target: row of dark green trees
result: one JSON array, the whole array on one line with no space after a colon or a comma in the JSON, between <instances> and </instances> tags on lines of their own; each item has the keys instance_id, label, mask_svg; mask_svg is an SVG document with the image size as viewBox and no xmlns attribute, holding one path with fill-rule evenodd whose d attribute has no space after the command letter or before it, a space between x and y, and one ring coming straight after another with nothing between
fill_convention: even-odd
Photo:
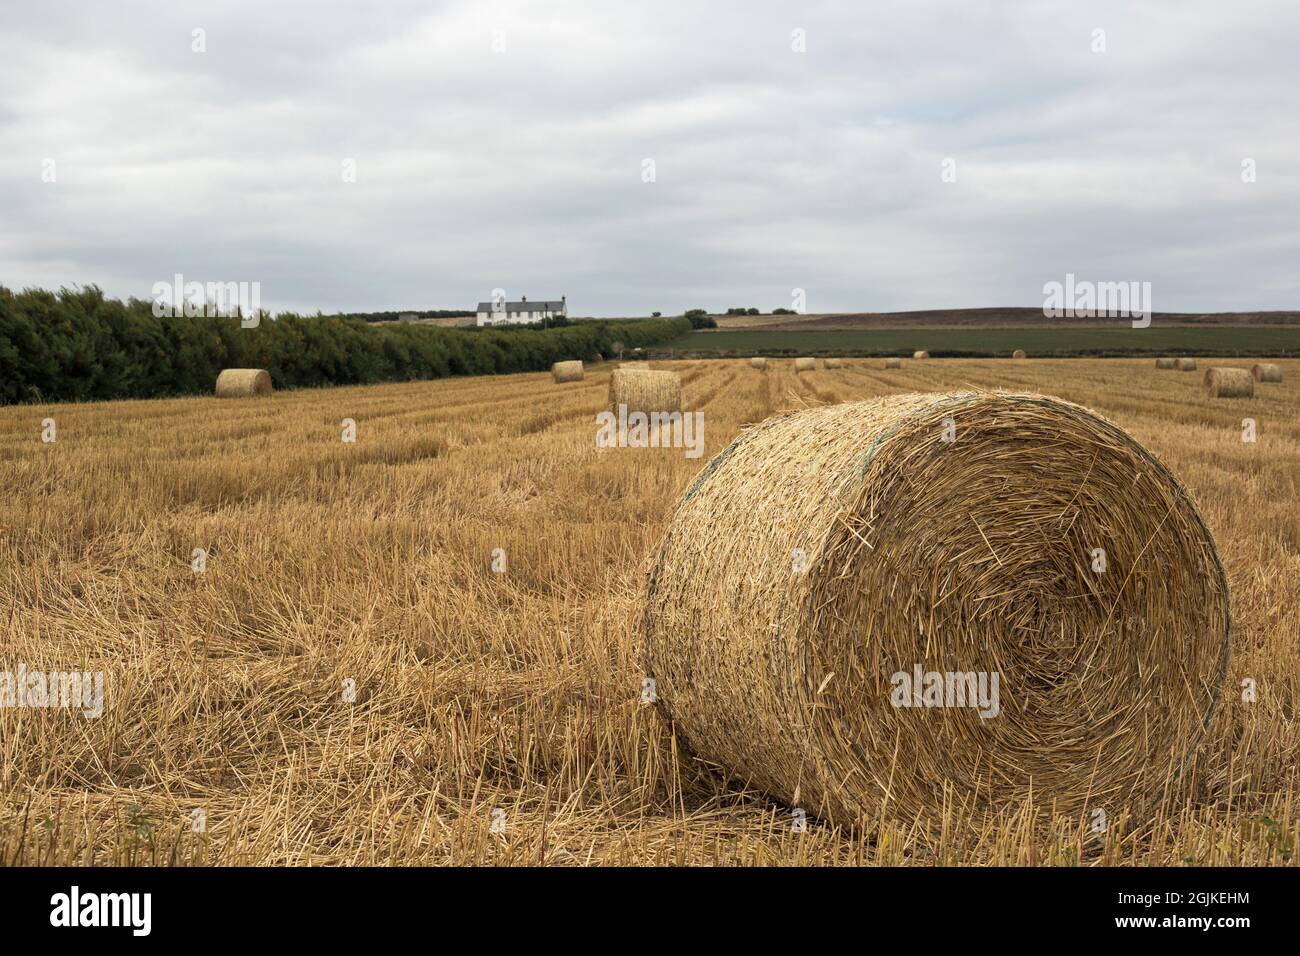
<instances>
[{"instance_id":1,"label":"row of dark green trees","mask_svg":"<svg viewBox=\"0 0 1300 956\"><path fill-rule=\"evenodd\" d=\"M409 324L371 325L360 319L282 314L245 329L237 317L156 317L151 301L107 299L98 287L13 292L0 285L0 403L142 398L210 392L221 369L235 367L266 368L277 388L370 383L545 370L557 361L610 354L617 342L627 350L664 343L691 329L685 318L614 322L582 322L555 329L462 329Z\"/></svg>"}]
</instances>

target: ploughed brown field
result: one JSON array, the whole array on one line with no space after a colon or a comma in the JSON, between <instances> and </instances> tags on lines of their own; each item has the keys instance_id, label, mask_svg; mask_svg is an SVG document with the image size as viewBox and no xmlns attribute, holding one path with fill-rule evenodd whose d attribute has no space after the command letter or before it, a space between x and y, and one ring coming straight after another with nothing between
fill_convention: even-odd
<instances>
[{"instance_id":1,"label":"ploughed brown field","mask_svg":"<svg viewBox=\"0 0 1300 956\"><path fill-rule=\"evenodd\" d=\"M103 671L106 685L101 718L62 708L0 707L0 861L7 863L520 864L1280 864L1299 860L1300 723L1300 361L1282 361L1283 384L1257 384L1255 399L1207 399L1198 374L1156 370L1148 360L928 360L885 371L877 358L795 375L790 360L654 363L682 373L685 409L705 412L706 455L690 460L678 449L598 449L594 443L612 365L589 366L584 381L556 386L547 373L283 393L238 401L209 398L0 408L0 671ZM873 821L860 832L792 826L792 813L677 749L661 715L641 702L640 621L645 564L688 481L745 425L783 409L905 391L961 390L971 386L1041 391L1089 406L1124 427L1186 483L1214 535L1232 587L1233 651L1222 701L1195 766L1189 795L1147 820L1114 813L1100 835L1079 819L1032 823L1029 815L923 837L904 820ZM1258 442L1242 443L1242 418L1257 421ZM342 442L343 419L356 421L356 443ZM42 443L43 419L54 419L57 441ZM192 570L194 548L206 550L206 571ZM1254 681L1256 700L1243 701L1244 680Z\"/></svg>"}]
</instances>

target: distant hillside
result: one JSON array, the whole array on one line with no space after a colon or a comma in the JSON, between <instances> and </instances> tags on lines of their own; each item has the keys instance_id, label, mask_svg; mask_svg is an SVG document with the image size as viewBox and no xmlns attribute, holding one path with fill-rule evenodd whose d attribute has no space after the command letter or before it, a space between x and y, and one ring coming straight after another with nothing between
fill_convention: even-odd
<instances>
[{"instance_id":1,"label":"distant hillside","mask_svg":"<svg viewBox=\"0 0 1300 956\"><path fill-rule=\"evenodd\" d=\"M1031 326L1047 328L1107 328L1132 327L1129 318L1047 319L1041 308L991 307L983 308L891 312L800 315L716 316L719 331L758 329L769 331L816 331L903 328L1014 328ZM1263 312L1199 313L1153 313L1152 324L1158 326L1281 326L1300 325L1300 311L1267 311Z\"/></svg>"}]
</instances>

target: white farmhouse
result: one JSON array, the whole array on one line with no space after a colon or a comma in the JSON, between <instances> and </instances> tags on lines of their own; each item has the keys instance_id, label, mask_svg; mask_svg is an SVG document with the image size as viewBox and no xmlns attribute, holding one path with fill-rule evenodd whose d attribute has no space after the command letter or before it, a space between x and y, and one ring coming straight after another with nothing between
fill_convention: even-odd
<instances>
[{"instance_id":1,"label":"white farmhouse","mask_svg":"<svg viewBox=\"0 0 1300 956\"><path fill-rule=\"evenodd\" d=\"M520 324L535 322L558 317L567 317L567 304L565 295L558 301L539 301L529 302L525 296L519 301L479 302L477 308L477 326Z\"/></svg>"}]
</instances>

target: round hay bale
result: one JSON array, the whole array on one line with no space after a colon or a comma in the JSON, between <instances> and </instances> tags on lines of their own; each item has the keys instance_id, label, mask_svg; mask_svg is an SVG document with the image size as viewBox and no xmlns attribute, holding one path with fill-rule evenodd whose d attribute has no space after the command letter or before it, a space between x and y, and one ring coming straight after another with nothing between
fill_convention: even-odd
<instances>
[{"instance_id":1,"label":"round hay bale","mask_svg":"<svg viewBox=\"0 0 1300 956\"><path fill-rule=\"evenodd\" d=\"M794 370L797 372L816 370L816 359L811 357L799 357L794 360Z\"/></svg>"},{"instance_id":2,"label":"round hay bale","mask_svg":"<svg viewBox=\"0 0 1300 956\"><path fill-rule=\"evenodd\" d=\"M919 350L914 352L913 359L919 360L931 358L928 352L929 351Z\"/></svg>"},{"instance_id":3,"label":"round hay bale","mask_svg":"<svg viewBox=\"0 0 1300 956\"><path fill-rule=\"evenodd\" d=\"M1175 369L1175 361L1173 358L1165 357L1160 357L1156 359L1155 366L1158 369Z\"/></svg>"},{"instance_id":4,"label":"round hay bale","mask_svg":"<svg viewBox=\"0 0 1300 956\"><path fill-rule=\"evenodd\" d=\"M218 376L215 388L216 397L229 398L267 395L273 392L272 379L265 369L224 369Z\"/></svg>"},{"instance_id":5,"label":"round hay bale","mask_svg":"<svg viewBox=\"0 0 1300 956\"><path fill-rule=\"evenodd\" d=\"M1282 372L1280 366L1276 364L1265 363L1254 365L1251 370L1252 376L1256 382L1279 383L1282 381Z\"/></svg>"},{"instance_id":6,"label":"round hay bale","mask_svg":"<svg viewBox=\"0 0 1300 956\"><path fill-rule=\"evenodd\" d=\"M889 357L885 359L883 368L892 369L901 368L901 359L897 357Z\"/></svg>"},{"instance_id":7,"label":"round hay bale","mask_svg":"<svg viewBox=\"0 0 1300 956\"><path fill-rule=\"evenodd\" d=\"M1033 800L1063 813L1147 804L1186 765L1217 703L1228 663L1228 585L1210 533L1178 479L1123 430L1082 407L1043 395L982 392L891 396L779 415L748 429L702 470L675 510L649 578L644 630L648 667L662 708L687 748L736 778L839 825L889 814L906 822L956 805L989 814ZM1097 573L1097 548L1105 549L1107 565ZM936 707L932 674L941 679ZM956 441L943 441L951 421Z\"/></svg>"},{"instance_id":8,"label":"round hay bale","mask_svg":"<svg viewBox=\"0 0 1300 956\"><path fill-rule=\"evenodd\" d=\"M1026 352L1021 349L1016 349L1013 353L1013 359L1018 360L1022 360L1026 359Z\"/></svg>"},{"instance_id":9,"label":"round hay bale","mask_svg":"<svg viewBox=\"0 0 1300 956\"><path fill-rule=\"evenodd\" d=\"M591 356L589 361L593 364L598 364L604 361L604 358L602 354L597 352Z\"/></svg>"},{"instance_id":10,"label":"round hay bale","mask_svg":"<svg viewBox=\"0 0 1300 956\"><path fill-rule=\"evenodd\" d=\"M584 377L584 367L581 359L554 363L551 370L554 382L559 383L582 381Z\"/></svg>"},{"instance_id":11,"label":"round hay bale","mask_svg":"<svg viewBox=\"0 0 1300 956\"><path fill-rule=\"evenodd\" d=\"M1250 372L1244 369L1228 367L1210 367L1205 373L1203 384L1210 397L1253 397L1255 380Z\"/></svg>"},{"instance_id":12,"label":"round hay bale","mask_svg":"<svg viewBox=\"0 0 1300 956\"><path fill-rule=\"evenodd\" d=\"M650 366L648 361L630 361L620 363L619 368L631 370L649 370Z\"/></svg>"},{"instance_id":13,"label":"round hay bale","mask_svg":"<svg viewBox=\"0 0 1300 956\"><path fill-rule=\"evenodd\" d=\"M758 369L765 369L767 365L767 359L764 357L753 357L750 361L751 367Z\"/></svg>"},{"instance_id":14,"label":"round hay bale","mask_svg":"<svg viewBox=\"0 0 1300 956\"><path fill-rule=\"evenodd\" d=\"M836 369L844 367L842 359L831 357L824 360L824 367L828 369Z\"/></svg>"},{"instance_id":15,"label":"round hay bale","mask_svg":"<svg viewBox=\"0 0 1300 956\"><path fill-rule=\"evenodd\" d=\"M635 412L651 413L680 411L682 406L682 388L680 378L676 373L668 371L619 368L611 374L609 388L609 408L617 414L619 405L626 405L628 414Z\"/></svg>"},{"instance_id":16,"label":"round hay bale","mask_svg":"<svg viewBox=\"0 0 1300 956\"><path fill-rule=\"evenodd\" d=\"M1195 371L1197 368L1197 361L1192 358L1178 358L1175 362L1175 369L1183 371Z\"/></svg>"}]
</instances>

